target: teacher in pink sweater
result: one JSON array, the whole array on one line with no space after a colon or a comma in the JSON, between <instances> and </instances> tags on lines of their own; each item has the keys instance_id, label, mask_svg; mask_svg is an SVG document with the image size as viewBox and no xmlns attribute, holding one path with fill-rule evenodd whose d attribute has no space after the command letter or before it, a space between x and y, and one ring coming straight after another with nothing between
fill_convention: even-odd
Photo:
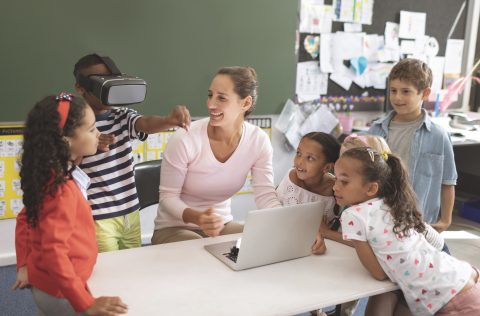
<instances>
[{"instance_id":1,"label":"teacher in pink sweater","mask_svg":"<svg viewBox=\"0 0 480 316\"><path fill-rule=\"evenodd\" d=\"M273 182L272 158L273 150L268 137L260 128L245 122L245 118L253 111L258 97L256 73L251 67L226 67L218 70L208 91L207 107L210 117L192 123L189 130L179 129L173 135L165 148L161 170L160 191L160 198L152 244L160 244L243 232L243 225L234 222L231 213L231 197L242 188L248 173L251 171L255 200L258 208L262 209L283 206L277 199Z\"/></svg>"}]
</instances>

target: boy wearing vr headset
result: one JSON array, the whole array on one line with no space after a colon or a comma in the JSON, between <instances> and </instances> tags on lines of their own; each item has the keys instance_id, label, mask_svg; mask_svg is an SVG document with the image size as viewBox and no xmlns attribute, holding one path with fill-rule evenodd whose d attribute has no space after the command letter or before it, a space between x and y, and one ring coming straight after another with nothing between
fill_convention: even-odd
<instances>
[{"instance_id":1,"label":"boy wearing vr headset","mask_svg":"<svg viewBox=\"0 0 480 316\"><path fill-rule=\"evenodd\" d=\"M89 201L95 222L96 234L99 252L104 252L139 247L141 243L139 209L140 207L135 184L133 158L131 142L137 139L141 141L147 140L148 134L158 133L175 127L189 128L191 120L189 112L185 106L176 106L170 114L165 117L155 116L145 117L138 115L136 111L126 108L114 108L114 105L123 105L139 103L145 99L146 91L146 84L142 79L122 74L109 57L102 53L95 53L81 58L75 65L74 74L76 78L75 88L92 108L96 118L96 127L101 133L97 153L91 156L83 157L79 166L91 179L91 184L87 191Z\"/></svg>"}]
</instances>

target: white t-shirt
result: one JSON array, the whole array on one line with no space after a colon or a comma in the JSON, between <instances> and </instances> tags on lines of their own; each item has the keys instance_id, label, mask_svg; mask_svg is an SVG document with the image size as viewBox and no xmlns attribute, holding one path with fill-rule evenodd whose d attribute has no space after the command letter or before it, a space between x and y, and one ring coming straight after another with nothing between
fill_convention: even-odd
<instances>
[{"instance_id":1,"label":"white t-shirt","mask_svg":"<svg viewBox=\"0 0 480 316\"><path fill-rule=\"evenodd\" d=\"M325 212L328 220L332 220L335 216L333 210L335 203L334 196L325 196L314 193L307 190L293 183L290 179L290 172L294 169L289 169L284 178L277 188L276 193L278 199L282 204L283 206L287 206L301 204L323 201L326 203Z\"/></svg>"},{"instance_id":2,"label":"white t-shirt","mask_svg":"<svg viewBox=\"0 0 480 316\"><path fill-rule=\"evenodd\" d=\"M381 266L392 282L398 283L404 294L409 307L413 315L433 315L458 293L465 285L469 279L472 271L471 265L437 250L425 240L425 236L412 230L410 237L394 234L393 229L393 217L387 204L381 199L376 198L351 207L344 211L341 218L344 239L366 241L372 248Z\"/></svg>"}]
</instances>

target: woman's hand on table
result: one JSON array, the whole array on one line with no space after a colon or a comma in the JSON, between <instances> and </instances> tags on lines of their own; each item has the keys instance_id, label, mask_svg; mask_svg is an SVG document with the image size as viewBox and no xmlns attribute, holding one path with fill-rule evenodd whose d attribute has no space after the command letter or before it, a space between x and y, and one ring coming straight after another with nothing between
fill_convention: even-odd
<instances>
[{"instance_id":1,"label":"woman's hand on table","mask_svg":"<svg viewBox=\"0 0 480 316\"><path fill-rule=\"evenodd\" d=\"M223 224L223 217L214 215L215 210L213 207L203 212L198 211L188 208L184 210L183 215L183 221L186 223L192 223L198 225L201 230L208 236L212 238L218 236L225 226Z\"/></svg>"},{"instance_id":2,"label":"woman's hand on table","mask_svg":"<svg viewBox=\"0 0 480 316\"><path fill-rule=\"evenodd\" d=\"M206 235L213 238L218 236L225 226L223 224L223 218L220 216L216 216L213 214L215 210L214 208L211 208L199 215L198 225Z\"/></svg>"}]
</instances>

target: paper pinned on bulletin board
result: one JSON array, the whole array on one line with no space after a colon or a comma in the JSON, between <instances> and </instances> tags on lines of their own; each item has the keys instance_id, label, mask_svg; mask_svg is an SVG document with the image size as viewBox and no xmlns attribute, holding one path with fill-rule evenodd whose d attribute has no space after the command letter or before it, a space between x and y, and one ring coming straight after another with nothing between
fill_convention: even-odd
<instances>
[{"instance_id":1,"label":"paper pinned on bulletin board","mask_svg":"<svg viewBox=\"0 0 480 316\"><path fill-rule=\"evenodd\" d=\"M343 22L353 22L370 25L372 21L374 0L333 0L333 20Z\"/></svg>"},{"instance_id":2,"label":"paper pinned on bulletin board","mask_svg":"<svg viewBox=\"0 0 480 316\"><path fill-rule=\"evenodd\" d=\"M400 19L399 38L414 39L425 35L426 19L426 13L405 11L401 10L400 13Z\"/></svg>"},{"instance_id":3,"label":"paper pinned on bulletin board","mask_svg":"<svg viewBox=\"0 0 480 316\"><path fill-rule=\"evenodd\" d=\"M319 132L330 133L335 127L339 122L338 118L333 115L326 104L321 105L315 112L309 115L300 128L299 131L301 135L304 135L311 132Z\"/></svg>"},{"instance_id":4,"label":"paper pinned on bulletin board","mask_svg":"<svg viewBox=\"0 0 480 316\"><path fill-rule=\"evenodd\" d=\"M450 84L457 79L461 77L461 70L463 54L464 44L464 40L454 39L449 39L447 42L445 56L444 77L444 81L443 86L446 90Z\"/></svg>"},{"instance_id":5,"label":"paper pinned on bulletin board","mask_svg":"<svg viewBox=\"0 0 480 316\"><path fill-rule=\"evenodd\" d=\"M378 35L376 34L368 34L363 37L363 56L370 62L377 62L379 57L378 50L379 50Z\"/></svg>"},{"instance_id":6,"label":"paper pinned on bulletin board","mask_svg":"<svg viewBox=\"0 0 480 316\"><path fill-rule=\"evenodd\" d=\"M0 126L0 219L15 218L23 208L23 192L20 185L20 178L19 174L20 170L20 154L23 144L23 125L7 125L5 126Z\"/></svg>"},{"instance_id":7,"label":"paper pinned on bulletin board","mask_svg":"<svg viewBox=\"0 0 480 316\"><path fill-rule=\"evenodd\" d=\"M341 87L346 90L349 90L353 80L350 78L348 74L350 71L343 63L335 72L330 75L330 79Z\"/></svg>"},{"instance_id":8,"label":"paper pinned on bulletin board","mask_svg":"<svg viewBox=\"0 0 480 316\"><path fill-rule=\"evenodd\" d=\"M431 70L432 70L433 78L431 89L431 92L429 96L428 101L433 102L435 103L438 92L442 89L443 83L443 77L444 69L445 57L435 56L437 57L428 58L428 64Z\"/></svg>"},{"instance_id":9,"label":"paper pinned on bulletin board","mask_svg":"<svg viewBox=\"0 0 480 316\"><path fill-rule=\"evenodd\" d=\"M302 1L300 23L299 28L300 32L305 33L312 33L316 34L323 33L330 33L332 28L332 6L328 6L314 2L310 1Z\"/></svg>"},{"instance_id":10,"label":"paper pinned on bulletin board","mask_svg":"<svg viewBox=\"0 0 480 316\"><path fill-rule=\"evenodd\" d=\"M386 22L385 33L384 32L385 38L385 47L387 48L394 49L398 47L399 45L399 24L392 22Z\"/></svg>"},{"instance_id":11,"label":"paper pinned on bulletin board","mask_svg":"<svg viewBox=\"0 0 480 316\"><path fill-rule=\"evenodd\" d=\"M328 73L322 73L319 66L318 61L310 61L308 62L302 62L297 64L297 70L296 91L299 101L301 100L301 102L314 100L327 93L328 81Z\"/></svg>"}]
</instances>

